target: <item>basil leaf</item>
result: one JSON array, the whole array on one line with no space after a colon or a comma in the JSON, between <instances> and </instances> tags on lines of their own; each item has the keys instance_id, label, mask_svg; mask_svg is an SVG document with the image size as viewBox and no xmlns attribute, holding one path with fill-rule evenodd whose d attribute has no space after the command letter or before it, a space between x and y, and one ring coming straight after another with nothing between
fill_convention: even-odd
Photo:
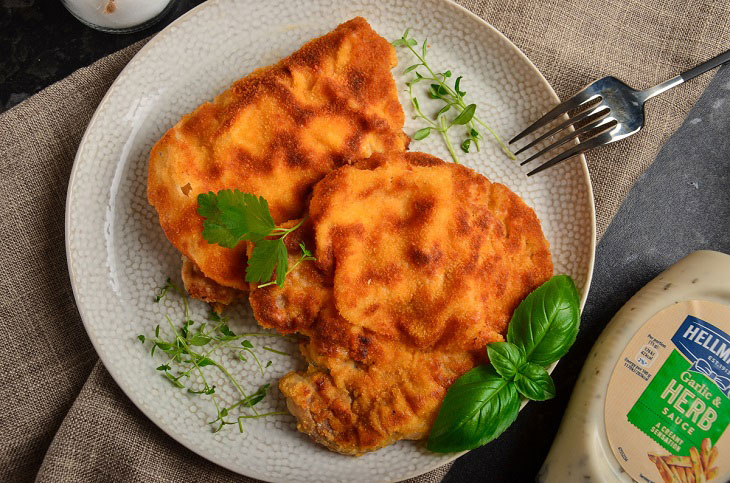
<instances>
[{"instance_id":1,"label":"basil leaf","mask_svg":"<svg viewBox=\"0 0 730 483\"><path fill-rule=\"evenodd\" d=\"M518 370L525 362L525 355L519 347L509 342L496 342L490 344L486 347L489 359L496 372L506 379L510 379L514 377Z\"/></svg>"},{"instance_id":2,"label":"basil leaf","mask_svg":"<svg viewBox=\"0 0 730 483\"><path fill-rule=\"evenodd\" d=\"M547 366L556 361L564 355L575 341L580 320L578 292L572 279L566 275L559 275L553 277L527 296L516 309L509 325L507 340L521 348L525 354L527 361L543 366Z\"/></svg>"},{"instance_id":3,"label":"basil leaf","mask_svg":"<svg viewBox=\"0 0 730 483\"><path fill-rule=\"evenodd\" d=\"M528 363L523 366L515 377L514 381L517 391L523 396L528 399L536 401L542 401L553 398L556 392L553 380L544 368L534 363Z\"/></svg>"},{"instance_id":4,"label":"basil leaf","mask_svg":"<svg viewBox=\"0 0 730 483\"><path fill-rule=\"evenodd\" d=\"M428 449L435 452L452 452L473 449L483 445L499 436L516 418L520 407L520 399L513 383L506 381L489 365L478 366L461 376L448 390L430 433L427 445Z\"/></svg>"}]
</instances>

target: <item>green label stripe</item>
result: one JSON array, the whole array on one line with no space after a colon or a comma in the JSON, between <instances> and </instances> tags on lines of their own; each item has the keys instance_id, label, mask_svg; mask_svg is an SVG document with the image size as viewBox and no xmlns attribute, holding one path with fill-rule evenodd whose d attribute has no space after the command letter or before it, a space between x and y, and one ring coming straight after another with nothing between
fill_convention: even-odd
<instances>
[{"instance_id":1,"label":"green label stripe","mask_svg":"<svg viewBox=\"0 0 730 483\"><path fill-rule=\"evenodd\" d=\"M673 350L669 357L656 374L627 415L628 421L650 437L671 453L677 455L687 455L692 446L699 448L704 438L709 438L714 445L730 422L730 401L705 375L688 371L691 366L690 362L677 350Z\"/></svg>"}]
</instances>

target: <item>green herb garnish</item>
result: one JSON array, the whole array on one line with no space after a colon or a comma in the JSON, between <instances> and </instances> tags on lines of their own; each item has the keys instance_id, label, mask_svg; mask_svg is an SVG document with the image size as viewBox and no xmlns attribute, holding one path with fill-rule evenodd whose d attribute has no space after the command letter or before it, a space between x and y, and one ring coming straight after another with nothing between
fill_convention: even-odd
<instances>
[{"instance_id":1,"label":"green herb garnish","mask_svg":"<svg viewBox=\"0 0 730 483\"><path fill-rule=\"evenodd\" d=\"M429 450L437 452L452 452L473 449L492 441L508 428L517 417L521 403L521 397L539 402L555 396L555 386L545 368L563 356L575 341L580 320L578 292L572 279L564 274L552 278L526 297L514 312L508 330L507 341L489 344L486 349L490 360L489 364L476 367L463 375L449 388L429 436L427 446Z\"/></svg>"},{"instance_id":2,"label":"green herb garnish","mask_svg":"<svg viewBox=\"0 0 730 483\"><path fill-rule=\"evenodd\" d=\"M154 302L158 303L165 297L169 289L172 288L172 284L170 279L169 276L166 280L165 284L158 290L154 298Z\"/></svg>"},{"instance_id":3,"label":"green herb garnish","mask_svg":"<svg viewBox=\"0 0 730 483\"><path fill-rule=\"evenodd\" d=\"M514 155L495 132L486 124L476 116L476 104L468 104L463 100L467 93L461 89L462 76L457 76L452 87L447 84L447 80L453 77L451 71L437 72L426 61L428 46L427 39L422 43L420 53L415 49L418 45L418 41L408 35L411 29L407 29L401 38L395 40L391 43L397 47L405 47L417 58L418 62L406 68L403 73L413 73L414 77L406 83L410 99L416 114L414 118L421 118L428 126L414 132L413 139L417 141L428 137L433 130L441 134L454 161L459 162L457 155L448 132L454 126L465 126L464 140L459 144L462 150L468 154L472 144L480 151L480 142L482 137L477 125L481 126L490 132L501 148L511 159L516 159ZM437 113L431 118L423 113L418 99L413 91L413 86L423 81L429 82L428 95L431 99L442 101L443 105ZM423 75L418 71L419 67L426 70L429 75ZM451 111L452 118L447 117L446 113Z\"/></svg>"},{"instance_id":4,"label":"green herb garnish","mask_svg":"<svg viewBox=\"0 0 730 483\"><path fill-rule=\"evenodd\" d=\"M287 235L300 227L304 220L290 228L277 228L269 210L268 202L262 197L236 190L220 190L217 194L212 192L198 195L198 214L205 218L203 225L203 237L208 243L220 245L227 248L233 248L243 241L254 242L253 254L248 258L245 280L250 283L264 282L259 288L275 284L282 286L287 275L301 263L316 258L300 243L301 255L298 261L289 269L288 252L284 242ZM275 269L276 276L274 281L270 281Z\"/></svg>"},{"instance_id":5,"label":"green herb garnish","mask_svg":"<svg viewBox=\"0 0 730 483\"><path fill-rule=\"evenodd\" d=\"M157 293L154 300L159 303L172 291L182 298L184 307L182 326L176 326L168 314L165 317L172 336L166 337L158 324L155 328L153 337L140 334L136 338L143 344L151 344L151 356L158 350L164 352L168 359L155 368L175 387L186 389L188 393L209 397L215 408L217 417L209 423L214 426L214 432L220 431L224 426L238 424L241 433L243 420L289 413L278 411L259 413L254 407L264 399L270 386L269 384L262 385L252 394L247 394L240 383L221 362L226 357L226 352L237 351L238 359L247 363L244 353L252 356L264 377L264 369L254 351L255 346L247 337L290 337L272 333L250 333L236 334L228 327L228 318L212 312L205 323L191 320L187 298L183 291L168 278L165 284ZM232 385L239 397L237 401L227 404L216 391L216 386L208 382L211 370L217 370L225 376L225 380ZM264 346L265 350L279 354L288 355L287 353ZM269 367L272 361L268 361L265 367ZM236 416L232 413L238 411Z\"/></svg>"}]
</instances>

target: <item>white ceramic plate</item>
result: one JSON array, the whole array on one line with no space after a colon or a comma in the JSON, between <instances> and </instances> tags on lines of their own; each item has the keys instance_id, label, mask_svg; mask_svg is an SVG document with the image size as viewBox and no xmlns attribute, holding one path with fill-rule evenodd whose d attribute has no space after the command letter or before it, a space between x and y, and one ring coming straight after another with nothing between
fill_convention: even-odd
<instances>
[{"instance_id":1,"label":"white ceramic plate","mask_svg":"<svg viewBox=\"0 0 730 483\"><path fill-rule=\"evenodd\" d=\"M164 312L181 313L178 300L155 305L151 295L168 275L179 281L180 257L163 235L154 210L146 203L146 171L148 154L154 142L184 114L224 90L235 80L296 50L305 41L323 34L356 15L363 15L379 33L389 39L397 38L409 26L417 38L429 38L431 64L464 75L463 87L481 114L505 139L517 132L558 100L550 86L525 56L498 31L459 6L442 0L352 0L346 3L317 0L250 2L219 0L201 5L166 28L141 50L119 76L99 106L81 142L70 181L66 215L66 238L68 263L76 300L88 334L107 369L131 400L165 432L195 452L233 471L264 480L275 481L396 480L420 474L450 461L459 455L429 453L422 442L404 441L356 459L327 451L296 431L292 416L280 416L249 422L243 435L233 425L214 435L206 422L214 418L208 401L178 390L162 379L136 337L164 321ZM488 140L482 153L463 156L461 161L492 179L506 184L536 210L553 253L556 272L571 274L585 299L592 270L595 233L593 199L586 164L580 157L528 179L524 171ZM264 378L252 364L232 363L236 373L251 388L278 378L302 363L291 358L275 356ZM450 159L441 139L433 135L424 141L412 143L411 148ZM232 316L233 330L256 329L245 302ZM285 409L284 400L275 388L262 404L262 410ZM400 65L394 71L399 87L405 85L401 72L412 60L399 48ZM417 128L406 95L402 96L409 134ZM208 312L203 304L192 304L193 315L200 319ZM292 352L296 349L280 339L269 344Z\"/></svg>"}]
</instances>

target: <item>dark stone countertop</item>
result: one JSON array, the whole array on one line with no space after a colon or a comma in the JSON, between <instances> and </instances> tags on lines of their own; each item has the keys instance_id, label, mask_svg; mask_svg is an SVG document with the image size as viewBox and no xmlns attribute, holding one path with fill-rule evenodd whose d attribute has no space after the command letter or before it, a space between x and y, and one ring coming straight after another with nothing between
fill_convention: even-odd
<instances>
[{"instance_id":1,"label":"dark stone countertop","mask_svg":"<svg viewBox=\"0 0 730 483\"><path fill-rule=\"evenodd\" d=\"M203 2L203 0L179 0L160 21L144 31L128 34L113 34L97 31L81 23L66 10L59 0L0 0L0 93L0 112L6 110L51 84L64 78L79 68L87 66L99 59L157 32L182 14Z\"/></svg>"}]
</instances>

